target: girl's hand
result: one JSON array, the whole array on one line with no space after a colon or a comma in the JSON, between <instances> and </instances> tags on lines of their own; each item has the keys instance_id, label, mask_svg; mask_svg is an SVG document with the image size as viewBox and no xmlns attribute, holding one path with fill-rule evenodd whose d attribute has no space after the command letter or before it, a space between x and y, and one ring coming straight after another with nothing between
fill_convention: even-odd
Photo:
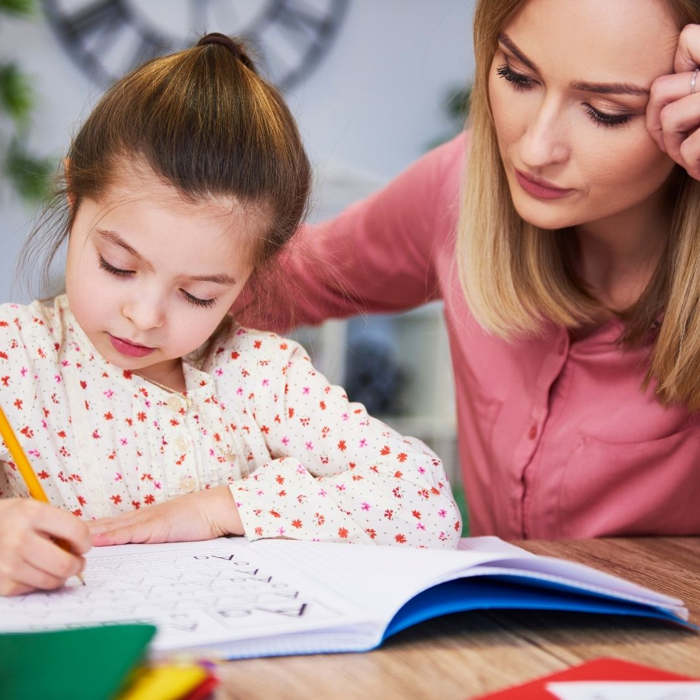
<instances>
[{"instance_id":1,"label":"girl's hand","mask_svg":"<svg viewBox=\"0 0 700 700\"><path fill-rule=\"evenodd\" d=\"M85 564L83 554L91 548L89 532L86 524L70 513L47 504L28 498L0 498L0 595L18 595L37 589L50 590L62 586L68 578L81 572ZM51 538L60 538L70 545L72 552L66 552Z\"/></svg>"},{"instance_id":2,"label":"girl's hand","mask_svg":"<svg viewBox=\"0 0 700 700\"><path fill-rule=\"evenodd\" d=\"M700 25L692 24L684 27L680 34L674 60L674 73L657 78L653 83L646 113L647 128L661 150L665 151L675 162L679 164L694 178L700 180L700 71L696 71L700 63Z\"/></svg>"},{"instance_id":3,"label":"girl's hand","mask_svg":"<svg viewBox=\"0 0 700 700\"><path fill-rule=\"evenodd\" d=\"M132 511L116 517L98 519L88 523L93 545L99 546L132 543L152 543L205 540L230 534L239 535L245 534L235 503L228 487L224 485L218 487L182 496L160 504Z\"/></svg>"}]
</instances>

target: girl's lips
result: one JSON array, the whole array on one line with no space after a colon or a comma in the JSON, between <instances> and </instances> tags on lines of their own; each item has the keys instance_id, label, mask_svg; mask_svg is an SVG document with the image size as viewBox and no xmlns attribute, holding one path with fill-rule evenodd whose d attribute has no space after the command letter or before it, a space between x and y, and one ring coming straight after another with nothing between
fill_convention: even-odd
<instances>
[{"instance_id":1,"label":"girl's lips","mask_svg":"<svg viewBox=\"0 0 700 700\"><path fill-rule=\"evenodd\" d=\"M132 357L143 357L153 352L154 348L135 344L128 341L108 334L112 345L120 353Z\"/></svg>"},{"instance_id":2,"label":"girl's lips","mask_svg":"<svg viewBox=\"0 0 700 700\"><path fill-rule=\"evenodd\" d=\"M527 193L537 198L544 199L554 199L563 197L574 191L570 188L566 189L560 188L542 181L537 181L532 179L524 173L516 169L515 173L519 184Z\"/></svg>"}]
</instances>

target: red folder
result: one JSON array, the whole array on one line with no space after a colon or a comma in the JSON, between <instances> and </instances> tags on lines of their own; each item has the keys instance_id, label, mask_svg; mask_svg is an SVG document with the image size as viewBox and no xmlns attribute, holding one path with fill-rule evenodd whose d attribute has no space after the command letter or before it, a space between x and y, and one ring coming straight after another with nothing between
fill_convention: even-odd
<instances>
[{"instance_id":1,"label":"red folder","mask_svg":"<svg viewBox=\"0 0 700 700\"><path fill-rule=\"evenodd\" d=\"M612 658L600 658L585 663L526 683L482 696L475 700L555 700L554 696L546 690L546 684L555 681L680 681L694 680L691 677L677 674L650 667Z\"/></svg>"}]
</instances>

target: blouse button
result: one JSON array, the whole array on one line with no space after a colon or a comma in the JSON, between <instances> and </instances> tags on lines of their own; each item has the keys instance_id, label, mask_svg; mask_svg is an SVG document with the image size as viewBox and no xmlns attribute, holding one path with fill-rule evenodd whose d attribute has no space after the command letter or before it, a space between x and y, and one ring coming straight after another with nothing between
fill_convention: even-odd
<instances>
[{"instance_id":1,"label":"blouse button","mask_svg":"<svg viewBox=\"0 0 700 700\"><path fill-rule=\"evenodd\" d=\"M184 476L180 481L180 490L184 493L189 493L193 491L195 486L195 479L191 476Z\"/></svg>"},{"instance_id":2,"label":"blouse button","mask_svg":"<svg viewBox=\"0 0 700 700\"><path fill-rule=\"evenodd\" d=\"M530 440L534 440L536 438L537 434L537 425L533 424L530 428L528 433L528 437Z\"/></svg>"},{"instance_id":3,"label":"blouse button","mask_svg":"<svg viewBox=\"0 0 700 700\"><path fill-rule=\"evenodd\" d=\"M182 406L182 400L178 396L172 395L167 399L167 404L168 408L174 412L179 411Z\"/></svg>"},{"instance_id":4,"label":"blouse button","mask_svg":"<svg viewBox=\"0 0 700 700\"><path fill-rule=\"evenodd\" d=\"M187 442L182 436L178 436L175 441L175 445L178 451L183 452L187 451Z\"/></svg>"}]
</instances>

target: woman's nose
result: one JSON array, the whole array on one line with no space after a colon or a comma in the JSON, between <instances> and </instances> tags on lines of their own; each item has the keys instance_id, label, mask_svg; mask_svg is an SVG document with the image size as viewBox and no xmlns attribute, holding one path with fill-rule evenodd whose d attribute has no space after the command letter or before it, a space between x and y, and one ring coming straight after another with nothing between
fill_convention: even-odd
<instances>
[{"instance_id":1,"label":"woman's nose","mask_svg":"<svg viewBox=\"0 0 700 700\"><path fill-rule=\"evenodd\" d=\"M529 122L521 139L520 146L520 159L524 165L534 170L543 168L548 165L564 163L568 158L570 150L568 142L568 129L565 117L555 102L549 102L545 100Z\"/></svg>"}]
</instances>

